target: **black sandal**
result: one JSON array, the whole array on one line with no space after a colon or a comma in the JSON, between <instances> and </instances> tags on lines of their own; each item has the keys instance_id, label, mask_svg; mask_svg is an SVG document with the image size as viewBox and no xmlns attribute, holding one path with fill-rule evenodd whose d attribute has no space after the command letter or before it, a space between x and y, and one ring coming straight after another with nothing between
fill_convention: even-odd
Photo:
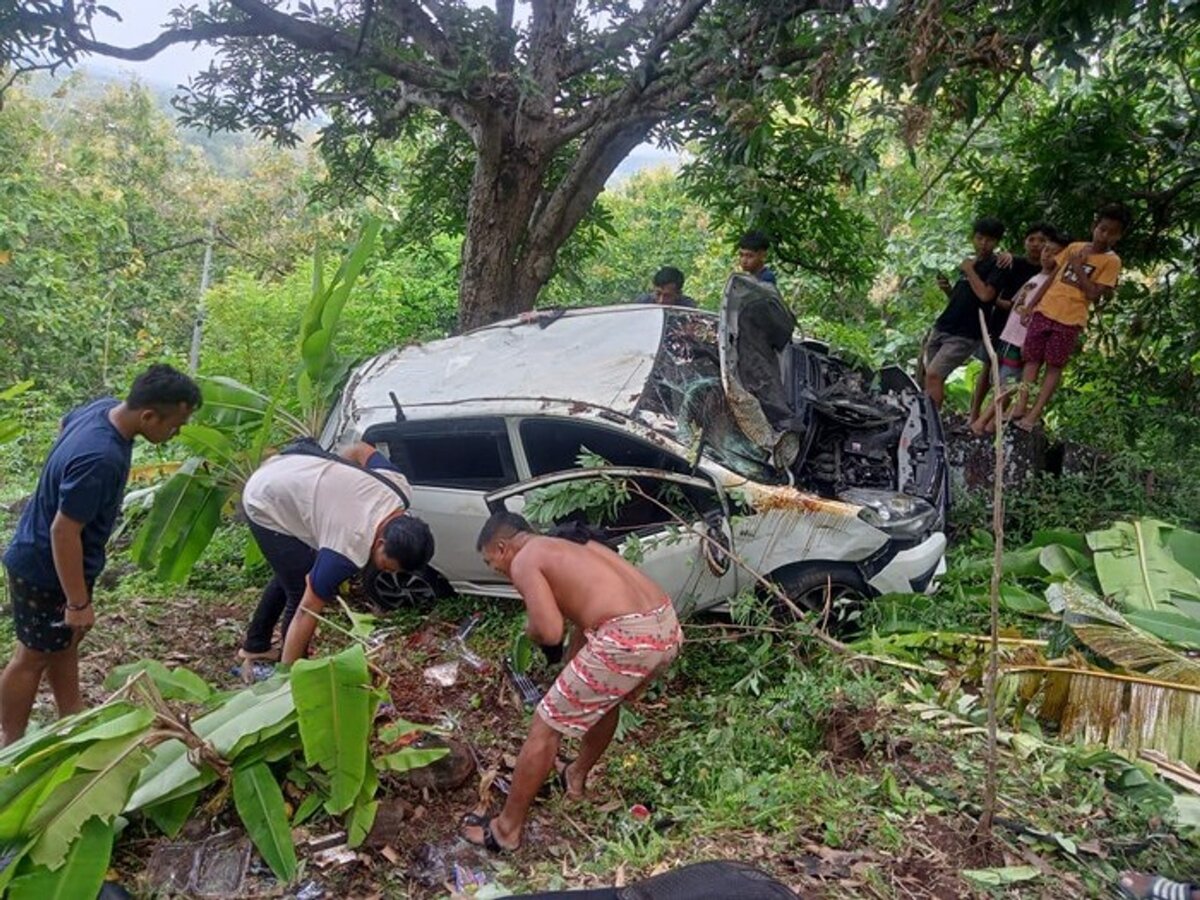
<instances>
[{"instance_id":1,"label":"black sandal","mask_svg":"<svg viewBox=\"0 0 1200 900\"><path fill-rule=\"evenodd\" d=\"M494 816L469 813L462 817L460 825L481 827L483 838L482 844L472 840L464 835L461 835L463 839L475 846L481 846L490 853L501 853L510 852L497 841L491 829L491 822Z\"/></svg>"},{"instance_id":2,"label":"black sandal","mask_svg":"<svg viewBox=\"0 0 1200 900\"><path fill-rule=\"evenodd\" d=\"M569 788L567 771L574 762L574 758L569 760L563 760L563 764L560 768L556 763L555 768L555 778L553 782L553 786L564 795L568 793Z\"/></svg>"}]
</instances>

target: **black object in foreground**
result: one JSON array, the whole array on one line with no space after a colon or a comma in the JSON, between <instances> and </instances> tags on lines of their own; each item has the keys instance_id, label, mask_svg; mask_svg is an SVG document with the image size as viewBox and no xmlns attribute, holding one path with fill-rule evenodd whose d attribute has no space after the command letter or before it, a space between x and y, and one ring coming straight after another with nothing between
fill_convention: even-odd
<instances>
[{"instance_id":1,"label":"black object in foreground","mask_svg":"<svg viewBox=\"0 0 1200 900\"><path fill-rule=\"evenodd\" d=\"M529 900L734 900L796 900L797 894L762 870L741 863L726 861L710 861L690 865L620 888L593 889L577 891L552 892L524 895L513 895L505 900L515 900L519 897Z\"/></svg>"},{"instance_id":2,"label":"black object in foreground","mask_svg":"<svg viewBox=\"0 0 1200 900\"><path fill-rule=\"evenodd\" d=\"M540 701L543 693L527 675L517 672L513 667L511 659L506 658L504 662L504 672L509 683L517 693L526 709L531 710L535 708Z\"/></svg>"}]
</instances>

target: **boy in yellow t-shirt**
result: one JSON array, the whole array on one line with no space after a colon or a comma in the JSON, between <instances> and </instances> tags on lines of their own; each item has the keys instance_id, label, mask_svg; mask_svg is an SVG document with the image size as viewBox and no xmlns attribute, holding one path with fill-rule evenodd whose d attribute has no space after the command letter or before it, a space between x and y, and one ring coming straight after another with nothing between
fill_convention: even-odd
<instances>
[{"instance_id":1,"label":"boy in yellow t-shirt","mask_svg":"<svg viewBox=\"0 0 1200 900\"><path fill-rule=\"evenodd\" d=\"M1046 281L1027 305L1024 318L1028 319L1028 328L1022 350L1024 364L1021 389L1011 417L1016 425L1031 432L1060 383L1063 370L1076 349L1091 305L1114 290L1121 268L1121 260L1112 249L1130 225L1131 214L1123 204L1109 204L1097 211L1091 242L1072 243L1058 255L1055 275ZM1046 375L1033 406L1027 410L1029 386L1035 382L1044 362Z\"/></svg>"}]
</instances>

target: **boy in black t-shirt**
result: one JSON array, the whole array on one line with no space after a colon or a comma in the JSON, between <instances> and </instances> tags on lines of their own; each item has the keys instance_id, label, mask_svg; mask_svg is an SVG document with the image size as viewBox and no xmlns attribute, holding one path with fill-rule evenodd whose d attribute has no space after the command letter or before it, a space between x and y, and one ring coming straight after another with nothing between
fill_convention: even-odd
<instances>
[{"instance_id":1,"label":"boy in black t-shirt","mask_svg":"<svg viewBox=\"0 0 1200 900\"><path fill-rule=\"evenodd\" d=\"M949 302L924 339L917 377L939 409L944 399L945 383L948 376L969 359L981 344L980 310L989 311L1008 275L998 265L994 250L1004 233L1004 225L993 217L981 217L974 223L972 240L975 252L959 265L960 275L953 288L943 274L938 276L938 285L948 297Z\"/></svg>"}]
</instances>

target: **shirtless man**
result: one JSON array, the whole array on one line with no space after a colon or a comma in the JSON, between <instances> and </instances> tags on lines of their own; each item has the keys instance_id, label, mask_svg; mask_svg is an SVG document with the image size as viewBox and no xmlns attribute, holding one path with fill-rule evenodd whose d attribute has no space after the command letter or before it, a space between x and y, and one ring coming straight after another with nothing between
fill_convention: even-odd
<instances>
[{"instance_id":1,"label":"shirtless man","mask_svg":"<svg viewBox=\"0 0 1200 900\"><path fill-rule=\"evenodd\" d=\"M566 666L537 708L529 735L516 761L513 783L503 810L497 816L468 815L463 818L462 837L495 852L518 849L530 805L552 769L563 737L582 737L579 757L558 771L568 797L582 798L591 769L611 742L618 720L620 703L636 694L675 659L683 638L670 598L655 583L607 547L595 541L581 543L536 534L521 516L504 511L493 514L482 528L477 545L489 567L509 578L521 594L528 613L527 634L544 648L561 645L568 621L573 625Z\"/></svg>"}]
</instances>

